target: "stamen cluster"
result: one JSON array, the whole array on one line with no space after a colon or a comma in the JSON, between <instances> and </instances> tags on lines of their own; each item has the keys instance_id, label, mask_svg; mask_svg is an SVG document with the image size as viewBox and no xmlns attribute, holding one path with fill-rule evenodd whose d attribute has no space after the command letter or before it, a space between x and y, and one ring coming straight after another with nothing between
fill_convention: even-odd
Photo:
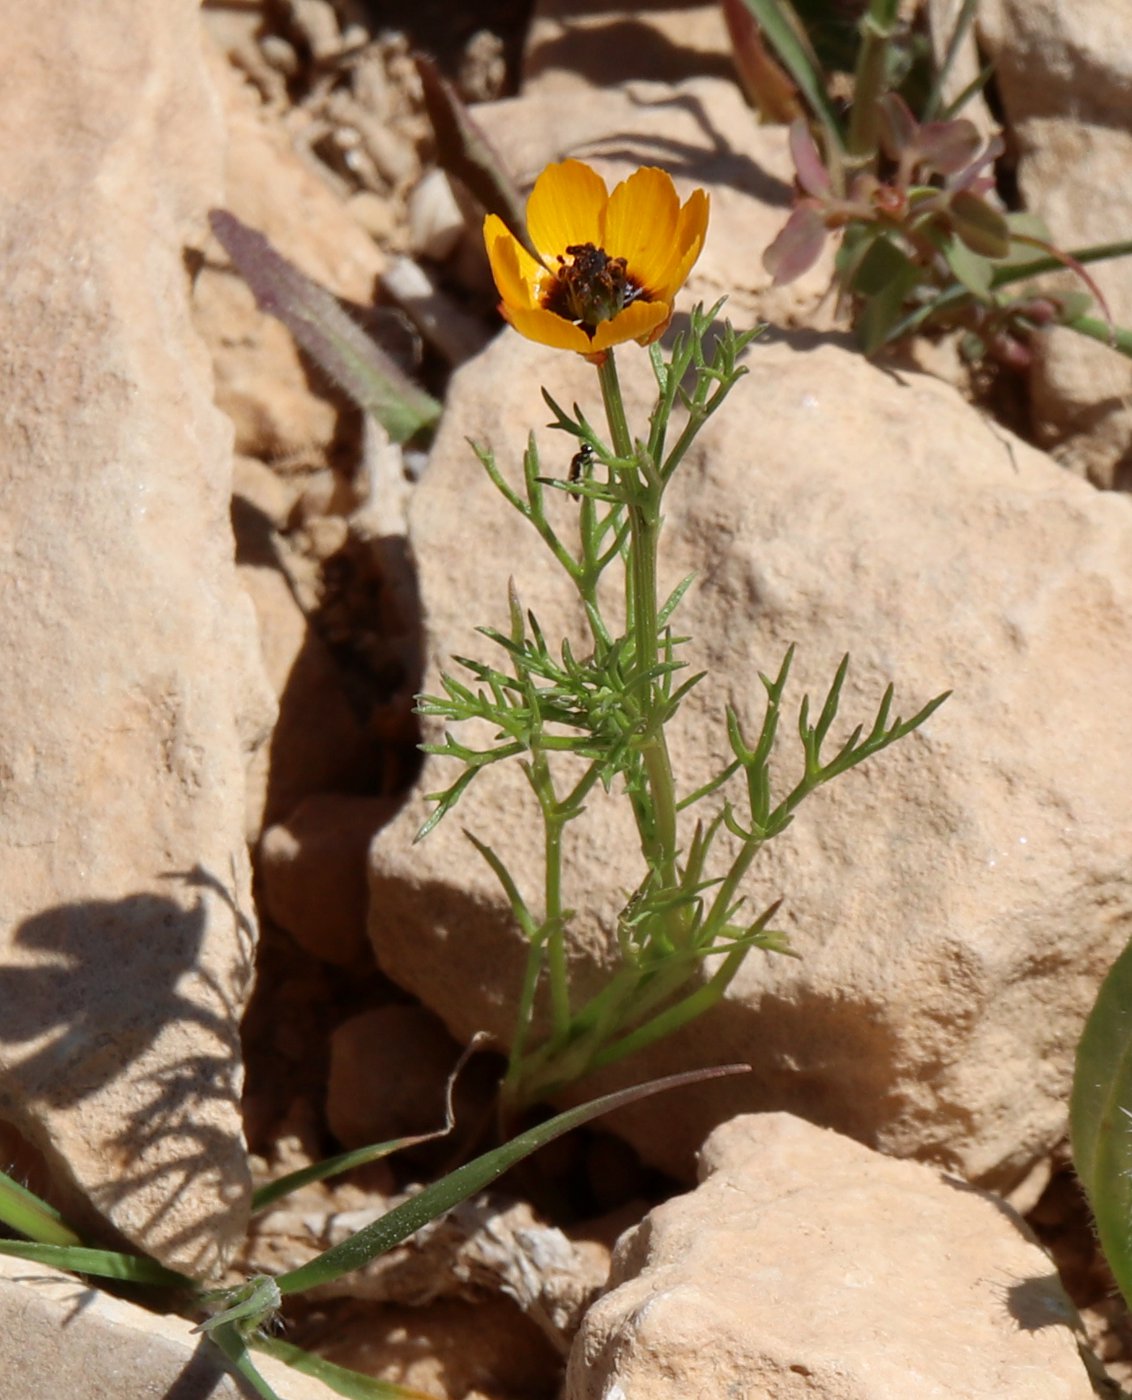
<instances>
[{"instance_id":1,"label":"stamen cluster","mask_svg":"<svg viewBox=\"0 0 1132 1400\"><path fill-rule=\"evenodd\" d=\"M556 315L580 325L592 334L597 325L614 317L626 306L639 298L649 299L644 289L629 274L625 257L612 257L592 243L568 245L565 256L558 255L554 281L548 282L541 305Z\"/></svg>"}]
</instances>

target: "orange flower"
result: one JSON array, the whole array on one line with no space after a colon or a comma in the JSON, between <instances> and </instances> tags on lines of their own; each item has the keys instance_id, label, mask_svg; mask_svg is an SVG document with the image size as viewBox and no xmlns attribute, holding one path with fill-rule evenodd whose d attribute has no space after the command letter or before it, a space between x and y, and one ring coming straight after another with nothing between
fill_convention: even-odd
<instances>
[{"instance_id":1,"label":"orange flower","mask_svg":"<svg viewBox=\"0 0 1132 1400\"><path fill-rule=\"evenodd\" d=\"M639 169L609 194L602 178L585 163L570 159L546 167L536 182L527 204L528 232L540 258L534 259L494 213L485 217L484 238L496 286L501 296L500 312L517 331L536 342L577 352L600 363L609 347L632 339L645 346L660 337L672 318L674 298L701 252L710 206L704 190L696 189L682 207L669 174L653 166Z\"/></svg>"}]
</instances>

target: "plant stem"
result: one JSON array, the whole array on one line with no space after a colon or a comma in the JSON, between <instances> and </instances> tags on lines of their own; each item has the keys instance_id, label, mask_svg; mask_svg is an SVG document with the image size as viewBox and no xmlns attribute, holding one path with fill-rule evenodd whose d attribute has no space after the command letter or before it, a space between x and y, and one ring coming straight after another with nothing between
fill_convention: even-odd
<instances>
[{"instance_id":1,"label":"plant stem","mask_svg":"<svg viewBox=\"0 0 1132 1400\"><path fill-rule=\"evenodd\" d=\"M991 287L998 288L1048 272L1061 272L1074 263L1086 264L1120 258L1132 254L1132 241L1126 240L1066 250L1063 256L1048 256L1035 259L1031 262L1007 264L994 270Z\"/></svg>"},{"instance_id":2,"label":"plant stem","mask_svg":"<svg viewBox=\"0 0 1132 1400\"><path fill-rule=\"evenodd\" d=\"M633 443L625 415L614 351L611 347L606 353L606 358L598 367L601 390L613 448L617 456L627 459L633 457Z\"/></svg>"},{"instance_id":3,"label":"plant stem","mask_svg":"<svg viewBox=\"0 0 1132 1400\"><path fill-rule=\"evenodd\" d=\"M561 900L562 835L564 820L560 811L555 810L546 814L545 829L545 913L552 927L547 943L547 959L554 1031L560 1034L567 1031L570 1021L569 985Z\"/></svg>"},{"instance_id":4,"label":"plant stem","mask_svg":"<svg viewBox=\"0 0 1132 1400\"><path fill-rule=\"evenodd\" d=\"M599 367L600 382L613 448L619 457L637 460L635 488L626 492L630 537L627 566L628 625L633 642L633 693L641 697L638 723L643 737L640 751L649 785L651 813L634 804L643 853L648 864L666 885L677 884L677 804L674 779L666 737L658 714L664 700L652 675L658 663L658 545L662 519L660 511L664 482L652 463L641 459L645 449L634 449L625 414L613 350Z\"/></svg>"},{"instance_id":5,"label":"plant stem","mask_svg":"<svg viewBox=\"0 0 1132 1400\"><path fill-rule=\"evenodd\" d=\"M1109 325L1107 322L1083 315L1059 323L1085 336L1097 340L1124 355L1132 358L1132 330Z\"/></svg>"},{"instance_id":6,"label":"plant stem","mask_svg":"<svg viewBox=\"0 0 1132 1400\"><path fill-rule=\"evenodd\" d=\"M898 0L871 0L868 11L861 22L862 42L856 70L853 100L846 145L850 155L867 164L877 153L879 126L879 101L887 87L887 50L898 21Z\"/></svg>"}]
</instances>

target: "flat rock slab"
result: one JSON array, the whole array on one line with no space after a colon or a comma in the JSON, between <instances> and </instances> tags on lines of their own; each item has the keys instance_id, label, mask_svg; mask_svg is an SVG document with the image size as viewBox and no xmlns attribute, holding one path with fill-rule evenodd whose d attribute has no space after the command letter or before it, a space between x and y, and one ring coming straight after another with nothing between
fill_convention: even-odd
<instances>
[{"instance_id":1,"label":"flat rock slab","mask_svg":"<svg viewBox=\"0 0 1132 1400\"><path fill-rule=\"evenodd\" d=\"M1079 1354L1084 1332L1048 1258L1000 1199L915 1163L893 1161L786 1114L741 1117L713 1132L702 1153L701 1186L657 1208L618 1241L606 1294L589 1310L570 1356L566 1400L667 1400L740 1394L747 1400L1087 1400L1105 1391L1100 1366ZM1095 1392L1088 1363L1103 1389Z\"/></svg>"},{"instance_id":2,"label":"flat rock slab","mask_svg":"<svg viewBox=\"0 0 1132 1400\"><path fill-rule=\"evenodd\" d=\"M45 1266L5 1257L0 1262L0 1391L11 1400L53 1400L64 1395L80 1400L140 1400L144 1397L185 1397L190 1400L244 1400L253 1393L248 1384L231 1374L218 1348L204 1336L193 1332L193 1323L174 1315L160 1315L99 1291L73 1277ZM269 1357L254 1356L255 1365L284 1400L331 1400L332 1393L324 1384Z\"/></svg>"},{"instance_id":3,"label":"flat rock slab","mask_svg":"<svg viewBox=\"0 0 1132 1400\"><path fill-rule=\"evenodd\" d=\"M0 245L7 270L1 363L0 464L5 509L0 524L0 865L0 1111L42 1149L76 1219L110 1225L169 1264L204 1275L216 1269L244 1230L249 1189L240 1119L239 1022L249 982L254 941L243 825L245 764L273 718L249 604L236 583L230 525L231 428L214 407L208 359L189 322L185 246L202 238L206 208L222 199L222 127L200 55L197 6L189 0L154 8L107 0L60 19L45 8L12 8L1 111L9 151L0 176Z\"/></svg>"}]
</instances>

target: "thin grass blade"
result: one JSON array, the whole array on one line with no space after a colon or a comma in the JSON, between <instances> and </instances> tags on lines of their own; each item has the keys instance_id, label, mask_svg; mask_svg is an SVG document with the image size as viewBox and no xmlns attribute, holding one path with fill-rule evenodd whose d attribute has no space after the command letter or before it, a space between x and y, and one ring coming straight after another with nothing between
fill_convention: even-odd
<instances>
[{"instance_id":1,"label":"thin grass blade","mask_svg":"<svg viewBox=\"0 0 1132 1400\"><path fill-rule=\"evenodd\" d=\"M257 1214L275 1201L312 1182L328 1179L359 1166L363 1166L402 1150L444 1137L454 1128L453 1094L456 1080L469 1059L483 1044L487 1037L485 1033L477 1033L463 1051L447 1081L444 1124L431 1132L409 1136L349 1151L288 1174L259 1188L253 1195L252 1214Z\"/></svg>"},{"instance_id":2,"label":"thin grass blade","mask_svg":"<svg viewBox=\"0 0 1132 1400\"><path fill-rule=\"evenodd\" d=\"M0 1171L0 1222L36 1242L61 1246L82 1244L81 1237L66 1224L59 1212L6 1174Z\"/></svg>"},{"instance_id":3,"label":"thin grass blade","mask_svg":"<svg viewBox=\"0 0 1132 1400\"><path fill-rule=\"evenodd\" d=\"M198 1289L197 1283L187 1276L166 1268L155 1261L144 1257L127 1255L118 1252L70 1245L58 1245L18 1240L0 1240L0 1255L25 1259L74 1273L142 1285Z\"/></svg>"},{"instance_id":4,"label":"thin grass blade","mask_svg":"<svg viewBox=\"0 0 1132 1400\"><path fill-rule=\"evenodd\" d=\"M744 5L754 17L774 52L797 85L824 130L828 142L827 157L843 156L845 147L839 121L826 94L823 76L810 47L803 37L792 9L780 0L743 0Z\"/></svg>"},{"instance_id":5,"label":"thin grass blade","mask_svg":"<svg viewBox=\"0 0 1132 1400\"><path fill-rule=\"evenodd\" d=\"M249 1345L255 1350L282 1362L298 1372L314 1377L332 1390L350 1400L434 1400L422 1392L362 1374L327 1360L279 1338L258 1334L249 1339Z\"/></svg>"},{"instance_id":6,"label":"thin grass blade","mask_svg":"<svg viewBox=\"0 0 1132 1400\"><path fill-rule=\"evenodd\" d=\"M276 1278L281 1293L285 1295L328 1283L358 1268L392 1248L421 1228L490 1184L512 1166L557 1137L600 1116L651 1095L728 1074L747 1072L749 1066L734 1065L679 1074L620 1091L567 1111L522 1134L501 1147L479 1156L398 1206L350 1238L302 1266Z\"/></svg>"},{"instance_id":7,"label":"thin grass blade","mask_svg":"<svg viewBox=\"0 0 1132 1400\"><path fill-rule=\"evenodd\" d=\"M257 1369L251 1359L246 1342L237 1327L230 1323L220 1325L208 1335L219 1348L234 1371L246 1381L263 1400L283 1400Z\"/></svg>"}]
</instances>

